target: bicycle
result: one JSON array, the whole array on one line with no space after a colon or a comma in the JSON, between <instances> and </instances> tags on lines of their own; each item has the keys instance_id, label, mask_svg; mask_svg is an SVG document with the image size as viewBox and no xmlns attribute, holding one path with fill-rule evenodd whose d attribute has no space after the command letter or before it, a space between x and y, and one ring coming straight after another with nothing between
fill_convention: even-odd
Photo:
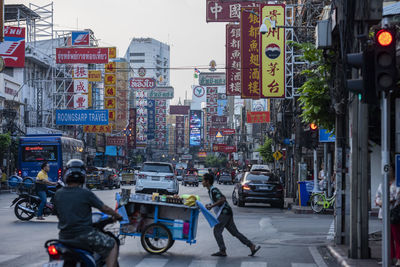
<instances>
[{"instance_id":1,"label":"bicycle","mask_svg":"<svg viewBox=\"0 0 400 267\"><path fill-rule=\"evenodd\" d=\"M320 213L320 212L333 206L335 202L336 196L336 190L334 193L331 197L327 198L325 190L324 192L313 193L310 198L312 211L313 210L316 213Z\"/></svg>"}]
</instances>

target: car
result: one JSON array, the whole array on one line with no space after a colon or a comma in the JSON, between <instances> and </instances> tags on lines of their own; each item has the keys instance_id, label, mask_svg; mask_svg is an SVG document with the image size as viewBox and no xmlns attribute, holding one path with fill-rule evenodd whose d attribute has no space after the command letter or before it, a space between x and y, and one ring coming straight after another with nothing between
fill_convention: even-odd
<instances>
[{"instance_id":1,"label":"car","mask_svg":"<svg viewBox=\"0 0 400 267\"><path fill-rule=\"evenodd\" d=\"M257 164L253 164L251 167L250 171L264 171L271 172L271 169L269 165Z\"/></svg>"},{"instance_id":2,"label":"car","mask_svg":"<svg viewBox=\"0 0 400 267\"><path fill-rule=\"evenodd\" d=\"M222 173L219 178L218 181L219 184L233 184L232 178L230 174L226 173Z\"/></svg>"},{"instance_id":3,"label":"car","mask_svg":"<svg viewBox=\"0 0 400 267\"><path fill-rule=\"evenodd\" d=\"M168 194L173 195L179 193L179 184L176 175L175 176L173 165L169 163L163 162L145 162L142 167L137 176L136 183L135 192L138 193L152 194L153 192L157 192L163 194Z\"/></svg>"},{"instance_id":4,"label":"car","mask_svg":"<svg viewBox=\"0 0 400 267\"><path fill-rule=\"evenodd\" d=\"M182 185L187 186L185 185L197 186L199 185L198 172L198 170L194 168L190 168L192 169L186 169L183 175Z\"/></svg>"},{"instance_id":5,"label":"car","mask_svg":"<svg viewBox=\"0 0 400 267\"><path fill-rule=\"evenodd\" d=\"M251 171L245 173L240 179L239 183L236 184L232 193L232 200L233 204L242 207L247 203L265 203L280 208L284 208L284 188L282 184L277 176L270 172L265 172Z\"/></svg>"},{"instance_id":6,"label":"car","mask_svg":"<svg viewBox=\"0 0 400 267\"><path fill-rule=\"evenodd\" d=\"M185 170L182 168L178 168L180 169L176 169L176 174L178 181L182 181L184 172Z\"/></svg>"},{"instance_id":7,"label":"car","mask_svg":"<svg viewBox=\"0 0 400 267\"><path fill-rule=\"evenodd\" d=\"M208 169L204 168L205 169L198 169L198 176L199 182L202 182L203 176L204 174L208 173Z\"/></svg>"},{"instance_id":8,"label":"car","mask_svg":"<svg viewBox=\"0 0 400 267\"><path fill-rule=\"evenodd\" d=\"M240 180L245 173L244 172L240 172L236 174L234 179L234 183L239 183Z\"/></svg>"}]
</instances>

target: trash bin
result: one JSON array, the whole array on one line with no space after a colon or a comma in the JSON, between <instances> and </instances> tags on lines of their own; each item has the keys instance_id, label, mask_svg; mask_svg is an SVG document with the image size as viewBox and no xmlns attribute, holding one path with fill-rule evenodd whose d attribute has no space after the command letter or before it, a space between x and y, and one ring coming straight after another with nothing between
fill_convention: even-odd
<instances>
[{"instance_id":1,"label":"trash bin","mask_svg":"<svg viewBox=\"0 0 400 267\"><path fill-rule=\"evenodd\" d=\"M301 206L307 206L308 201L311 193L313 189L313 181L301 181L299 182L298 183L299 202L300 207Z\"/></svg>"}]
</instances>

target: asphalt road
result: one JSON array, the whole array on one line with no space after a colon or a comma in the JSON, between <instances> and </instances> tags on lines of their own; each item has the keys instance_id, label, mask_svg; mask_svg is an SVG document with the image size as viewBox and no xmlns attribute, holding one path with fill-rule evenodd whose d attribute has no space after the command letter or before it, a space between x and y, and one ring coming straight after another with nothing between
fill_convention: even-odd
<instances>
[{"instance_id":1,"label":"asphalt road","mask_svg":"<svg viewBox=\"0 0 400 267\"><path fill-rule=\"evenodd\" d=\"M228 256L224 258L215 258L210 255L218 250L212 231L204 217L200 214L197 235L197 243L192 245L178 240L169 251L160 256L148 254L142 247L139 238L127 237L124 244L120 250L120 266L207 266L244 266L290 266L294 267L329 266L337 266L327 254L324 246L330 242L328 238L330 229L333 219L333 215L295 214L289 210L282 210L264 205L247 205L241 208L232 205L231 196L233 185L219 185L219 187L226 196L233 209L235 222L239 230L255 243L261 246L261 250L253 257L248 257L249 249L225 230L224 235ZM13 208L8 207L16 194L6 193L0 193L0 266L40 266L48 260L43 246L46 240L57 237L57 217L47 217L45 221L37 221L21 222L14 215ZM180 194L197 194L204 204L209 202L207 190L200 185L199 187L180 187ZM101 191L93 190L106 204L115 207L115 193L120 190L107 190Z\"/></svg>"}]
</instances>

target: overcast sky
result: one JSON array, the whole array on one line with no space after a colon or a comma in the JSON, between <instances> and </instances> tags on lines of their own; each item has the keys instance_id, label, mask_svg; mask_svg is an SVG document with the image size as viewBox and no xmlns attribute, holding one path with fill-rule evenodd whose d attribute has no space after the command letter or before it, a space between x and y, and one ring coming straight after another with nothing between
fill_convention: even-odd
<instances>
[{"instance_id":1,"label":"overcast sky","mask_svg":"<svg viewBox=\"0 0 400 267\"><path fill-rule=\"evenodd\" d=\"M172 103L176 103L179 97L184 98L186 89L190 99L191 91L190 86L194 83L193 67L208 67L209 62L214 59L219 67L225 67L225 23L206 23L206 0L92 0L53 0L55 30L74 30L91 29L99 40L101 46L117 46L119 57L123 57L130 42L131 38L149 37L170 44L170 52L171 67L187 67L187 70L171 70L170 84L175 87L175 97ZM15 0L6 0L4 4L26 4L29 8L29 2L42 7L52 2L50 1L37 0L33 1Z\"/></svg>"}]
</instances>

